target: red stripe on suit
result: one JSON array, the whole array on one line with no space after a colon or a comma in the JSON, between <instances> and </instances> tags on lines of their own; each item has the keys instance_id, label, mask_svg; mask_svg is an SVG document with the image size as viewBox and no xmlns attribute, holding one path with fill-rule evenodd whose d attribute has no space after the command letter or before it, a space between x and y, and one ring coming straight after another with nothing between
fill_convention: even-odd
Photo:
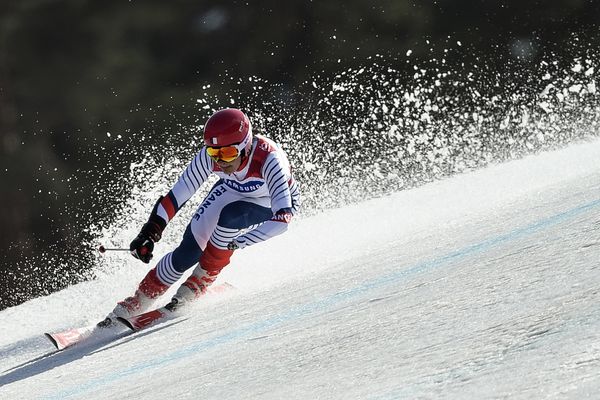
<instances>
[{"instance_id":1,"label":"red stripe on suit","mask_svg":"<svg viewBox=\"0 0 600 400\"><path fill-rule=\"evenodd\" d=\"M166 196L162 199L161 204L167 214L167 215L170 221L176 214L176 209L173 203L169 197L167 196Z\"/></svg>"}]
</instances>

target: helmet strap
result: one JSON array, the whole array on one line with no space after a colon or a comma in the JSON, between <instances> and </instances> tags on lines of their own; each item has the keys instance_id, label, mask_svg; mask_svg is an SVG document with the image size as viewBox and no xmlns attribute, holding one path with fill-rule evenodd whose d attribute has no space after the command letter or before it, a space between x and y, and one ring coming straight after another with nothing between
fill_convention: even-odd
<instances>
[{"instance_id":1,"label":"helmet strap","mask_svg":"<svg viewBox=\"0 0 600 400\"><path fill-rule=\"evenodd\" d=\"M238 171L244 169L247 164L249 160L249 158L246 154L246 150L245 148L241 151L240 155L241 159L240 167L239 165Z\"/></svg>"}]
</instances>

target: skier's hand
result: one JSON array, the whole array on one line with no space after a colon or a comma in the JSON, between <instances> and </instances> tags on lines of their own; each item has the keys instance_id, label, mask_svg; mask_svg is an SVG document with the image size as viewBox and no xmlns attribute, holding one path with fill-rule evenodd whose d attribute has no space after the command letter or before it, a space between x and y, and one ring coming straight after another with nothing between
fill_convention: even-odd
<instances>
[{"instance_id":1,"label":"skier's hand","mask_svg":"<svg viewBox=\"0 0 600 400\"><path fill-rule=\"evenodd\" d=\"M131 242L130 247L130 251L133 256L138 259L145 263L149 263L153 256L154 242L148 238L143 236L140 234Z\"/></svg>"},{"instance_id":2,"label":"skier's hand","mask_svg":"<svg viewBox=\"0 0 600 400\"><path fill-rule=\"evenodd\" d=\"M161 239L161 228L150 222L145 224L140 232L130 245L130 251L133 256L145 263L149 263L153 256L154 243Z\"/></svg>"},{"instance_id":3,"label":"skier's hand","mask_svg":"<svg viewBox=\"0 0 600 400\"><path fill-rule=\"evenodd\" d=\"M227 246L228 250L236 250L244 248L246 244L244 239L243 241L242 237L237 239L235 239L230 242L229 242Z\"/></svg>"}]
</instances>

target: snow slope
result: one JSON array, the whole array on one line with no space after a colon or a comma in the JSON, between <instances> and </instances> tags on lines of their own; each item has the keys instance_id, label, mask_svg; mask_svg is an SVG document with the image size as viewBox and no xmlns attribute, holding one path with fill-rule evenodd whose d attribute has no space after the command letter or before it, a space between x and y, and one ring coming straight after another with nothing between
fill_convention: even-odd
<instances>
[{"instance_id":1,"label":"snow slope","mask_svg":"<svg viewBox=\"0 0 600 400\"><path fill-rule=\"evenodd\" d=\"M595 398L600 388L600 140L496 166L330 212L296 222L285 236L240 252L221 278L238 287L234 293L203 299L180 318L134 335L120 335L114 342L104 338L56 354L41 333L95 321L104 315L116 300L129 293L147 268L114 254L115 269L96 280L0 312L0 326L4 327L0 342L0 398L5 399L258 399L358 399L451 398L460 399L509 398L514 399Z\"/></svg>"}]
</instances>

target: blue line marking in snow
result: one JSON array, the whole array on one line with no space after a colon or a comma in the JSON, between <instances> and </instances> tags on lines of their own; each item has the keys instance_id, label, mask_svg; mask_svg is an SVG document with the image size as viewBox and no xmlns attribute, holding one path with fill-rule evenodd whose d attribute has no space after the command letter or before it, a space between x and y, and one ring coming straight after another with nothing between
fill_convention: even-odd
<instances>
[{"instance_id":1,"label":"blue line marking in snow","mask_svg":"<svg viewBox=\"0 0 600 400\"><path fill-rule=\"evenodd\" d=\"M295 319L305 316L315 311L326 309L345 300L355 297L372 289L398 282L403 278L440 267L451 262L489 249L495 246L533 234L547 228L561 223L590 210L600 206L600 199L579 206L566 211L538 221L529 225L447 254L431 260L416 264L404 270L395 272L367 282L352 289L334 294L326 298L290 310L286 312L232 331L214 338L197 342L176 351L145 361L124 369L90 380L54 394L42 398L47 400L64 399L103 387L130 376L135 375L167 365L192 356L199 352L205 351L230 342L259 333L265 330Z\"/></svg>"}]
</instances>

